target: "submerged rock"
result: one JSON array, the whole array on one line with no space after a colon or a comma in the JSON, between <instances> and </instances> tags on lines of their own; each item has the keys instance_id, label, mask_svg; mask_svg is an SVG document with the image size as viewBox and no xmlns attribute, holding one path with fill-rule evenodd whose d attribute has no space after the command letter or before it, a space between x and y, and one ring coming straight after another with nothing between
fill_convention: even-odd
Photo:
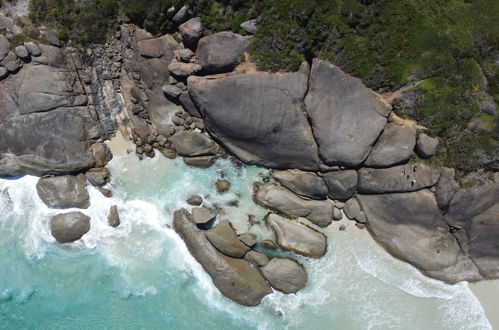
<instances>
[{"instance_id":1,"label":"submerged rock","mask_svg":"<svg viewBox=\"0 0 499 330\"><path fill-rule=\"evenodd\" d=\"M67 243L72 242L78 240L85 234L90 230L90 217L89 217L82 213L77 211L78 212L72 212L60 214L52 217L50 221L50 225L52 236L60 243Z\"/></svg>"},{"instance_id":2,"label":"submerged rock","mask_svg":"<svg viewBox=\"0 0 499 330\"><path fill-rule=\"evenodd\" d=\"M284 293L295 293L304 288L306 284L308 276L303 266L297 262L288 258L273 258L268 264L261 268L262 272L264 276L273 288Z\"/></svg>"},{"instance_id":3,"label":"submerged rock","mask_svg":"<svg viewBox=\"0 0 499 330\"><path fill-rule=\"evenodd\" d=\"M46 205L53 208L69 208L73 207L80 208L87 208L90 206L89 195L86 189L85 182L74 176L67 175L67 176L52 177L40 178L38 181L36 186L37 194Z\"/></svg>"},{"instance_id":4,"label":"submerged rock","mask_svg":"<svg viewBox=\"0 0 499 330\"><path fill-rule=\"evenodd\" d=\"M174 217L174 226L175 230L184 240L190 252L194 257L203 267L212 279L214 284L220 291L223 295L239 304L249 306L255 306L259 304L264 297L272 292L272 290L263 277L260 271L250 265L247 261L228 257L219 252L209 241L201 230L200 231L191 220L189 214L186 210L180 210L175 212Z\"/></svg>"},{"instance_id":5,"label":"submerged rock","mask_svg":"<svg viewBox=\"0 0 499 330\"><path fill-rule=\"evenodd\" d=\"M225 180L217 180L215 183L215 187L218 193L223 193L229 190L231 185L231 184L229 181Z\"/></svg>"},{"instance_id":6,"label":"submerged rock","mask_svg":"<svg viewBox=\"0 0 499 330\"><path fill-rule=\"evenodd\" d=\"M280 216L275 214L269 214L266 218L267 225L273 230L276 235L278 245L284 249L309 257L316 258L320 258L326 253L327 245L327 241L325 235L307 226L292 220Z\"/></svg>"},{"instance_id":7,"label":"submerged rock","mask_svg":"<svg viewBox=\"0 0 499 330\"><path fill-rule=\"evenodd\" d=\"M256 202L261 205L291 217L303 217L320 226L327 226L333 221L333 215L334 203L328 200L324 201L312 200L306 200L301 198L285 188L275 185L269 184L259 185L254 197Z\"/></svg>"},{"instance_id":8,"label":"submerged rock","mask_svg":"<svg viewBox=\"0 0 499 330\"><path fill-rule=\"evenodd\" d=\"M247 245L240 241L236 234L236 233L229 221L224 220L214 227L205 232L206 236L212 245L216 247L219 251L226 255L230 257L237 258L243 258L250 249Z\"/></svg>"},{"instance_id":9,"label":"submerged rock","mask_svg":"<svg viewBox=\"0 0 499 330\"><path fill-rule=\"evenodd\" d=\"M121 223L120 218L117 207L116 205L112 205L108 213L107 218L109 226L114 227L118 227L120 224Z\"/></svg>"}]
</instances>

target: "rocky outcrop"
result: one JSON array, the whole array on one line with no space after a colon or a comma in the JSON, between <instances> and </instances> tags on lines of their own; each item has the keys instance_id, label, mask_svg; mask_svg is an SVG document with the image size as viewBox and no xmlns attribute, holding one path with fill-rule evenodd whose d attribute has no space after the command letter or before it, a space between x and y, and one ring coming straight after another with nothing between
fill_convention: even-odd
<instances>
[{"instance_id":1,"label":"rocky outcrop","mask_svg":"<svg viewBox=\"0 0 499 330\"><path fill-rule=\"evenodd\" d=\"M373 146L383 130L387 120L386 118L390 111L363 85L361 81L346 74L337 67L329 62L315 59L313 63L310 78L309 90L305 99L306 111L311 122L313 131L318 144L321 157L327 165L339 165L355 167L362 163L368 156Z\"/></svg>"},{"instance_id":2,"label":"rocky outcrop","mask_svg":"<svg viewBox=\"0 0 499 330\"><path fill-rule=\"evenodd\" d=\"M85 182L76 176L69 176L49 177L40 178L37 183L36 188L39 198L48 206L54 208L69 208L73 207L80 208L88 208L90 204L89 199L89 195L86 189Z\"/></svg>"},{"instance_id":3,"label":"rocky outcrop","mask_svg":"<svg viewBox=\"0 0 499 330\"><path fill-rule=\"evenodd\" d=\"M224 254L230 257L237 258L243 258L250 249L247 245L240 241L235 231L229 222L230 221L224 220L214 227L206 231L205 234L208 239L213 246L218 250Z\"/></svg>"},{"instance_id":4,"label":"rocky outcrop","mask_svg":"<svg viewBox=\"0 0 499 330\"><path fill-rule=\"evenodd\" d=\"M78 240L90 230L90 218L82 213L77 211L78 212L72 212L60 214L53 216L50 220L50 227L52 235L59 243L69 243Z\"/></svg>"},{"instance_id":5,"label":"rocky outcrop","mask_svg":"<svg viewBox=\"0 0 499 330\"><path fill-rule=\"evenodd\" d=\"M282 185L297 194L306 197L314 199L326 199L328 189L323 179L315 173L298 170L287 170L285 171L276 171L272 172L272 176Z\"/></svg>"},{"instance_id":6,"label":"rocky outcrop","mask_svg":"<svg viewBox=\"0 0 499 330\"><path fill-rule=\"evenodd\" d=\"M262 268L262 272L264 276L273 288L284 293L295 293L304 288L307 281L307 274L302 265L292 259L286 258L273 258L269 263Z\"/></svg>"},{"instance_id":7,"label":"rocky outcrop","mask_svg":"<svg viewBox=\"0 0 499 330\"><path fill-rule=\"evenodd\" d=\"M26 43L27 47L21 46L16 48L18 55L11 50L2 61L10 75L0 82L0 176L59 174L81 171L95 166L95 161L91 146L100 136L100 126L93 107L88 87L82 81L85 74L82 56L77 52L46 45L37 45L33 43ZM21 65L19 55L27 62ZM3 42L1 37L0 42L0 54ZM29 62L30 55L36 56ZM13 69L14 64L17 68Z\"/></svg>"},{"instance_id":8,"label":"rocky outcrop","mask_svg":"<svg viewBox=\"0 0 499 330\"><path fill-rule=\"evenodd\" d=\"M454 179L455 173L455 169L445 168L440 168L440 176L438 181L435 187L435 194L438 207L443 211L447 211L451 200L455 193L459 190L459 186Z\"/></svg>"},{"instance_id":9,"label":"rocky outcrop","mask_svg":"<svg viewBox=\"0 0 499 330\"><path fill-rule=\"evenodd\" d=\"M327 241L325 235L307 226L292 220L283 217L276 214L269 214L266 218L266 223L275 233L278 245L282 248L286 250L292 251L305 256L315 258L320 258L326 253L327 247Z\"/></svg>"},{"instance_id":10,"label":"rocky outcrop","mask_svg":"<svg viewBox=\"0 0 499 330\"><path fill-rule=\"evenodd\" d=\"M196 207L192 209L192 220L197 224L204 224L211 221L211 220L215 219L216 215L216 213L210 209L203 207Z\"/></svg>"},{"instance_id":11,"label":"rocky outcrop","mask_svg":"<svg viewBox=\"0 0 499 330\"><path fill-rule=\"evenodd\" d=\"M246 260L254 265L261 267L262 267L268 264L269 260L268 256L263 253L252 250L252 251L247 252L244 258Z\"/></svg>"},{"instance_id":12,"label":"rocky outcrop","mask_svg":"<svg viewBox=\"0 0 499 330\"><path fill-rule=\"evenodd\" d=\"M416 143L416 129L414 125L401 126L396 123L388 123L383 132L374 146L364 165L370 167L387 167L399 164L408 161L412 153Z\"/></svg>"},{"instance_id":13,"label":"rocky outcrop","mask_svg":"<svg viewBox=\"0 0 499 330\"><path fill-rule=\"evenodd\" d=\"M188 90L191 97L203 117L207 130L226 148L244 162L277 168L297 168L309 170L318 169L319 159L316 144L306 117L301 108L302 102L307 89L308 70L304 68L299 72L280 74L263 73L241 74L233 74L203 77L188 77Z\"/></svg>"},{"instance_id":14,"label":"rocky outcrop","mask_svg":"<svg viewBox=\"0 0 499 330\"><path fill-rule=\"evenodd\" d=\"M357 171L353 170L344 170L340 171L335 171L329 172L322 174L329 191L328 196L332 199L343 201L348 199L355 193L357 185L358 178Z\"/></svg>"},{"instance_id":15,"label":"rocky outcrop","mask_svg":"<svg viewBox=\"0 0 499 330\"><path fill-rule=\"evenodd\" d=\"M306 200L301 198L285 188L276 185L268 184L258 186L254 197L255 201L261 205L288 216L295 217L303 217L320 226L327 226L332 222L334 203L328 200L323 201L313 200Z\"/></svg>"},{"instance_id":16,"label":"rocky outcrop","mask_svg":"<svg viewBox=\"0 0 499 330\"><path fill-rule=\"evenodd\" d=\"M179 31L183 42L185 46L195 50L198 40L201 38L203 30L201 19L199 17L195 17L190 19L184 23L179 26Z\"/></svg>"},{"instance_id":17,"label":"rocky outcrop","mask_svg":"<svg viewBox=\"0 0 499 330\"><path fill-rule=\"evenodd\" d=\"M378 195L356 195L367 218L367 227L375 239L386 248L388 252L400 259L409 262L428 275L453 283L464 280L475 280L482 279L475 266L465 259L456 238L451 234L444 218L437 207L434 195L427 188L416 192L406 193L398 193Z\"/></svg>"},{"instance_id":18,"label":"rocky outcrop","mask_svg":"<svg viewBox=\"0 0 499 330\"><path fill-rule=\"evenodd\" d=\"M362 168L358 170L358 182L357 189L359 193L366 194L378 194L400 192L406 192L415 191L434 186L438 181L440 174L439 170L422 163L403 165L384 169Z\"/></svg>"},{"instance_id":19,"label":"rocky outcrop","mask_svg":"<svg viewBox=\"0 0 499 330\"><path fill-rule=\"evenodd\" d=\"M250 306L255 306L259 304L264 297L273 292L265 280L258 269L254 268L245 260L228 257L219 252L209 241L201 230L199 230L191 220L189 213L185 210L175 211L174 218L174 226L175 230L184 240L190 252L212 278L214 284L224 296L240 304Z\"/></svg>"},{"instance_id":20,"label":"rocky outcrop","mask_svg":"<svg viewBox=\"0 0 499 330\"><path fill-rule=\"evenodd\" d=\"M196 55L204 73L214 73L229 72L236 66L238 58L246 49L250 43L248 38L231 32L220 32L200 39L196 51Z\"/></svg>"}]
</instances>

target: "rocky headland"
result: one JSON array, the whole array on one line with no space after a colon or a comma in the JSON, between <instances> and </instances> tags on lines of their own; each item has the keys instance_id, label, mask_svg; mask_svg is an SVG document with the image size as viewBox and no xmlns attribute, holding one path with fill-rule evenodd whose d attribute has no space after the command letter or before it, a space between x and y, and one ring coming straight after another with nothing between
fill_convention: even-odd
<instances>
[{"instance_id":1,"label":"rocky headland","mask_svg":"<svg viewBox=\"0 0 499 330\"><path fill-rule=\"evenodd\" d=\"M239 233L214 210L202 206L203 200L195 195L186 202L193 208L176 210L173 221L173 228L183 239L192 255L204 268L222 294L240 304L254 306L274 290L293 294L306 286L307 274L299 258L321 258L327 251L327 239L320 229L345 217L362 225L392 255L413 265L426 275L451 283L499 278L499 182L488 182L469 189L460 188L455 179L453 169L430 166L424 160L434 155L439 141L421 132L414 123L396 120L389 105L383 102L358 79L347 74L330 62L319 59L302 63L298 72L274 73L246 70L250 60L245 52L252 38L227 31L204 36L201 18L190 16L189 7L172 9L172 19L178 26L178 33L156 36L131 24L123 23L107 43L82 50L64 46L53 31L43 31L45 43L28 42L14 47L5 35L0 35L0 177L14 177L26 174L40 176L36 191L43 202L54 209L80 208L81 212L61 213L50 220L52 235L60 244L79 240L89 229L92 221L84 213L89 203L86 184L97 186L106 197L113 193L103 187L111 179L106 166L112 156L104 142L118 130L135 144L137 157L154 157L158 152L169 158L181 156L188 166L210 167L218 157L234 157L239 161L271 168L273 178L254 184L254 201L270 210L263 221L275 235L275 241L263 241L247 233ZM108 216L110 227L120 225L118 209L112 206ZM276 256L271 248L294 252L293 258ZM230 183L221 181L216 185L220 194L230 188ZM248 32L254 31L255 22L244 22Z\"/></svg>"}]
</instances>

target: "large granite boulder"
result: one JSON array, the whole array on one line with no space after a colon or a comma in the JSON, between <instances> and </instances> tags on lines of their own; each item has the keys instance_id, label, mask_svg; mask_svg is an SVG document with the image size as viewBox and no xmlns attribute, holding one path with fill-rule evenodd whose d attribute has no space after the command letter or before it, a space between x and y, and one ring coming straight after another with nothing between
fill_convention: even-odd
<instances>
[{"instance_id":1,"label":"large granite boulder","mask_svg":"<svg viewBox=\"0 0 499 330\"><path fill-rule=\"evenodd\" d=\"M410 125L402 126L395 123L390 123L386 125L384 130L364 164L364 166L375 167L387 167L399 164L408 161L413 151L416 141L416 130L415 125Z\"/></svg>"},{"instance_id":2,"label":"large granite boulder","mask_svg":"<svg viewBox=\"0 0 499 330\"><path fill-rule=\"evenodd\" d=\"M301 105L307 89L308 69L304 66L300 72L275 74L271 73L234 74L202 77L188 77L188 90L190 95L203 117L207 130L225 147L245 163L256 164L276 168L296 168L308 170L316 170L319 166L319 158L316 144Z\"/></svg>"},{"instance_id":3,"label":"large granite boulder","mask_svg":"<svg viewBox=\"0 0 499 330\"><path fill-rule=\"evenodd\" d=\"M10 51L11 47L10 48L10 43L7 38L3 35L0 35L0 61L2 61L7 55Z\"/></svg>"},{"instance_id":4,"label":"large granite boulder","mask_svg":"<svg viewBox=\"0 0 499 330\"><path fill-rule=\"evenodd\" d=\"M456 192L451 200L449 208L445 215L451 225L462 227L468 222L468 220L492 207L495 204L499 202L499 183L495 183L493 184L479 185L479 186L467 189L461 189Z\"/></svg>"},{"instance_id":5,"label":"large granite boulder","mask_svg":"<svg viewBox=\"0 0 499 330\"><path fill-rule=\"evenodd\" d=\"M192 131L183 131L176 134L170 138L171 143L175 146L175 149L179 155L184 156L195 156L214 155L218 151L218 147L213 140L204 134Z\"/></svg>"},{"instance_id":6,"label":"large granite boulder","mask_svg":"<svg viewBox=\"0 0 499 330\"><path fill-rule=\"evenodd\" d=\"M263 277L259 270L253 267L245 260L228 257L219 252L209 241L201 230L191 221L189 213L185 209L174 212L174 226L175 230L184 240L190 252L193 256L202 266L212 279L214 284L224 296L242 305L251 306L255 306L259 304L264 297L272 292L272 290Z\"/></svg>"},{"instance_id":7,"label":"large granite boulder","mask_svg":"<svg viewBox=\"0 0 499 330\"><path fill-rule=\"evenodd\" d=\"M242 242L237 236L235 231L229 221L224 220L214 227L205 232L206 237L207 237L211 244L224 254L230 257L237 258L243 258L250 248Z\"/></svg>"},{"instance_id":8,"label":"large granite boulder","mask_svg":"<svg viewBox=\"0 0 499 330\"><path fill-rule=\"evenodd\" d=\"M60 243L69 243L78 240L90 230L90 219L91 218L80 212L76 211L77 212L72 212L60 214L53 216L50 220L50 227L52 236Z\"/></svg>"},{"instance_id":9,"label":"large granite boulder","mask_svg":"<svg viewBox=\"0 0 499 330\"><path fill-rule=\"evenodd\" d=\"M322 174L327 186L329 191L328 196L332 199L340 200L341 201L349 199L355 192L356 190L358 178L357 171L353 170L344 170L340 171L335 171L329 172Z\"/></svg>"},{"instance_id":10,"label":"large granite boulder","mask_svg":"<svg viewBox=\"0 0 499 330\"><path fill-rule=\"evenodd\" d=\"M419 157L424 158L430 158L436 153L439 142L437 138L433 138L429 136L424 133L420 133L418 137L416 147L416 151Z\"/></svg>"},{"instance_id":11,"label":"large granite boulder","mask_svg":"<svg viewBox=\"0 0 499 330\"><path fill-rule=\"evenodd\" d=\"M455 193L459 190L459 186L454 179L455 175L455 170L450 168L444 168L446 167L440 169L440 176L438 181L435 187L435 194L438 207L443 211L447 211L451 200Z\"/></svg>"},{"instance_id":12,"label":"large granite boulder","mask_svg":"<svg viewBox=\"0 0 499 330\"><path fill-rule=\"evenodd\" d=\"M315 173L298 170L287 170L283 171L273 171L272 176L281 184L298 195L314 199L325 199L328 192L328 189L323 179Z\"/></svg>"},{"instance_id":13,"label":"large granite boulder","mask_svg":"<svg viewBox=\"0 0 499 330\"><path fill-rule=\"evenodd\" d=\"M313 63L310 78L310 86L305 101L306 109L312 125L313 132L318 144L321 157L327 165L342 165L352 167L358 166L366 159L385 126L390 110L379 101L374 94L363 85L361 81L346 74L334 65L326 61L316 59Z\"/></svg>"},{"instance_id":14,"label":"large granite boulder","mask_svg":"<svg viewBox=\"0 0 499 330\"><path fill-rule=\"evenodd\" d=\"M315 258L320 258L326 253L327 247L327 240L325 235L305 225L283 217L276 214L268 214L265 219L267 224L275 233L278 245L282 248L286 250L292 251L305 256Z\"/></svg>"},{"instance_id":15,"label":"large granite boulder","mask_svg":"<svg viewBox=\"0 0 499 330\"><path fill-rule=\"evenodd\" d=\"M295 293L304 288L307 281L307 274L303 266L294 260L287 258L273 258L268 264L261 268L263 275L273 288L284 293Z\"/></svg>"},{"instance_id":16,"label":"large granite boulder","mask_svg":"<svg viewBox=\"0 0 499 330\"><path fill-rule=\"evenodd\" d=\"M481 278L474 265L464 258L457 239L450 233L449 228L439 210L434 195L429 190L425 189L416 192L375 195L356 195L367 218L367 226L373 237L393 255L398 258L414 265L424 273L436 278L452 283L464 280L476 280Z\"/></svg>"},{"instance_id":17,"label":"large granite boulder","mask_svg":"<svg viewBox=\"0 0 499 330\"><path fill-rule=\"evenodd\" d=\"M406 192L415 191L434 186L438 181L440 174L439 170L422 163L416 163L418 164L402 165L384 169L362 168L358 170L358 182L357 189L359 193L366 194L378 194L398 192Z\"/></svg>"},{"instance_id":18,"label":"large granite boulder","mask_svg":"<svg viewBox=\"0 0 499 330\"><path fill-rule=\"evenodd\" d=\"M203 29L201 19L200 17L196 17L190 19L186 22L179 26L179 31L183 42L185 46L190 48L195 49L198 41L202 35Z\"/></svg>"},{"instance_id":19,"label":"large granite boulder","mask_svg":"<svg viewBox=\"0 0 499 330\"><path fill-rule=\"evenodd\" d=\"M469 242L470 248L469 252L474 264L475 264L484 278L491 279L495 279L499 278L499 201L482 212L472 217L466 224L466 231L469 238ZM496 195L496 200L499 200L499 199L499 195Z\"/></svg>"},{"instance_id":20,"label":"large granite boulder","mask_svg":"<svg viewBox=\"0 0 499 330\"><path fill-rule=\"evenodd\" d=\"M218 73L231 71L235 66L239 57L246 49L250 43L249 38L231 32L223 31L200 39L196 50L196 54L198 61L202 68L203 72L208 73Z\"/></svg>"},{"instance_id":21,"label":"large granite boulder","mask_svg":"<svg viewBox=\"0 0 499 330\"><path fill-rule=\"evenodd\" d=\"M41 200L48 206L54 208L70 208L74 207L79 208L88 208L90 204L89 199L89 195L87 191L85 182L76 176L65 175L67 176L49 177L44 177L39 179L36 186L37 193Z\"/></svg>"},{"instance_id":22,"label":"large granite boulder","mask_svg":"<svg viewBox=\"0 0 499 330\"><path fill-rule=\"evenodd\" d=\"M168 35L165 35L157 38L140 40L137 43L139 53L144 57L149 58L160 58L164 56L169 57L167 58L172 58L174 54L173 53L174 47L171 47L176 43L172 40L172 36Z\"/></svg>"},{"instance_id":23,"label":"large granite boulder","mask_svg":"<svg viewBox=\"0 0 499 330\"><path fill-rule=\"evenodd\" d=\"M329 225L333 219L334 203L328 200L321 201L317 200L306 200L301 198L285 188L280 186L269 184L259 185L254 197L255 201L261 205L278 212L291 217L303 217L322 227Z\"/></svg>"}]
</instances>

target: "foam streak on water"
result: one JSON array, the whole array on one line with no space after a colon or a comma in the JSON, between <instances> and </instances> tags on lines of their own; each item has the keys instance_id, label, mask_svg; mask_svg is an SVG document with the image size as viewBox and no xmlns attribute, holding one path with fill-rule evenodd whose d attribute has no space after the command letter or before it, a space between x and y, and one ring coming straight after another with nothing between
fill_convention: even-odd
<instances>
[{"instance_id":1,"label":"foam streak on water","mask_svg":"<svg viewBox=\"0 0 499 330\"><path fill-rule=\"evenodd\" d=\"M305 289L294 295L275 293L266 297L261 305L255 308L242 307L221 296L199 264L189 254L183 242L171 228L173 213L178 208L189 207L184 201L192 194L202 195L209 205L223 207L226 213L219 218L229 218L240 233L248 231L258 234L260 239L272 237L262 220L267 211L254 204L251 197L253 181L260 180L266 171L255 167L237 167L228 160L220 160L210 169L189 168L179 159L173 161L160 157L139 162L133 155L114 159L111 164L113 198L104 198L94 187L89 187L91 207L83 212L91 217L91 230L81 241L64 245L57 244L50 234L48 222L51 216L61 211L47 208L36 195L36 178L27 176L16 180L0 180L0 329L491 329L480 305L465 283L451 286L422 276L416 269L391 257L364 232L348 223L347 232L339 232L337 222L325 230L329 240L329 253L321 260L309 260L288 254L301 260L309 271L309 283ZM113 203L118 206L122 224L117 228L108 227L106 214ZM222 195L215 193L214 182L223 176L233 183L230 191ZM263 225L250 227L247 222L247 214L254 214ZM233 199L239 199L239 207L227 206Z\"/></svg>"}]
</instances>

